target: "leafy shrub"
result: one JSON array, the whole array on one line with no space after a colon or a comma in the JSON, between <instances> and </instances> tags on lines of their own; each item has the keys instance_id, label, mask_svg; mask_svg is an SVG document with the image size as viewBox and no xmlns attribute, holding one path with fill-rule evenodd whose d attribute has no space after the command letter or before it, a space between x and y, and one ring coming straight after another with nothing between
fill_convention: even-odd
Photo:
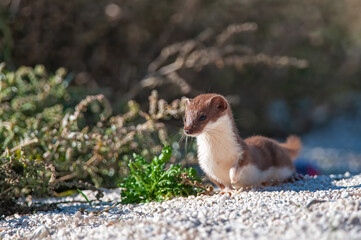
<instances>
[{"instance_id":1,"label":"leafy shrub","mask_svg":"<svg viewBox=\"0 0 361 240\"><path fill-rule=\"evenodd\" d=\"M134 154L134 161L130 161L128 165L130 169L129 175L118 186L123 188L121 193L122 199L122 203L135 203L155 201L162 201L177 196L184 196L195 195L205 190L199 185L200 179L197 175L195 168L182 168L180 164L170 166L168 170L164 170L166 163L170 160L172 153L171 147L164 147L161 154L157 157L154 157L150 164L141 155Z\"/></svg>"}]
</instances>

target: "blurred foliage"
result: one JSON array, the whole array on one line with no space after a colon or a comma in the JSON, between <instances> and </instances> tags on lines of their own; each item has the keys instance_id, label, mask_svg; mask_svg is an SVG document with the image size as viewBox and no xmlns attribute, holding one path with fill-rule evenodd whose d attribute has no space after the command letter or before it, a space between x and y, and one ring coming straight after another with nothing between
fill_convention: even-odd
<instances>
[{"instance_id":1,"label":"blurred foliage","mask_svg":"<svg viewBox=\"0 0 361 240\"><path fill-rule=\"evenodd\" d=\"M31 204L31 196L47 196L53 192L55 180L55 172L53 166L45 163L41 160L31 160L24 155L24 152L19 149L10 154L8 148L0 157L0 219L2 219L6 216L16 213L22 214L31 213L35 211L43 211L55 209L55 206L39 206ZM15 201L15 199L28 195L29 205L22 204Z\"/></svg>"},{"instance_id":2,"label":"blurred foliage","mask_svg":"<svg viewBox=\"0 0 361 240\"><path fill-rule=\"evenodd\" d=\"M4 164L1 174L18 174L10 182L6 180L0 184L4 191L13 183L20 181L11 188L17 188L16 193L40 195L54 191L61 191L72 185L72 182L82 180L92 183L97 187L115 187L128 171L127 167L128 157L133 152L141 154L148 160L154 154L160 152L164 144L170 144L165 125L160 121L180 117L184 111L184 102L176 100L169 104L164 100L159 99L155 90L149 97L149 112L143 112L135 101L129 101L128 106L129 110L123 114L113 116L111 107L103 95L88 96L75 106L68 105L72 98L65 80L66 73L65 69L59 69L55 75L48 74L43 66L39 65L34 68L20 67L16 72L8 71L0 64L0 142L2 143L1 160ZM39 184L39 190L32 185L40 177L45 184ZM52 177L51 186L45 190L41 187L48 184L47 175ZM37 170L39 175L35 176Z\"/></svg>"},{"instance_id":3,"label":"blurred foliage","mask_svg":"<svg viewBox=\"0 0 361 240\"><path fill-rule=\"evenodd\" d=\"M361 49L360 2L356 0L334 1L330 0L298 1L228 0L224 1L180 0L171 1L161 0L156 3L149 1L97 0L53 1L41 0L0 0L0 61L6 61L13 70L20 65L35 65L42 62L54 72L60 65L72 70L73 77L72 85L86 85L88 92L94 89L107 89L112 103L125 102L133 97L144 106L151 89L158 88L162 98L173 99L185 95L192 97L200 92L217 92L228 95L235 107L235 117L243 134L285 134L290 131L301 133L318 124L322 124L336 114L348 110L349 93L361 91L360 53ZM304 59L309 64L294 64L297 59ZM248 26L241 23L250 23L248 31L237 31Z\"/></svg>"},{"instance_id":4,"label":"blurred foliage","mask_svg":"<svg viewBox=\"0 0 361 240\"><path fill-rule=\"evenodd\" d=\"M200 184L201 179L197 175L195 168L182 168L180 164L172 165L166 170L164 169L166 164L170 159L172 154L172 150L169 146L164 148L159 156L154 157L150 164L142 156L135 154L133 155L134 161L129 161L129 167L130 169L129 176L123 179L119 186L124 189L121 193L122 199L122 203L135 203L155 201L163 201L178 196L184 196L195 195L206 190L206 187Z\"/></svg>"},{"instance_id":5,"label":"blurred foliage","mask_svg":"<svg viewBox=\"0 0 361 240\"><path fill-rule=\"evenodd\" d=\"M10 154L7 150L0 158L0 199L4 200L10 197L17 197L29 195L41 196L45 196L52 192L52 189L55 178L55 176L51 166L46 164L40 160L31 160L25 156L23 151L18 150Z\"/></svg>"}]
</instances>

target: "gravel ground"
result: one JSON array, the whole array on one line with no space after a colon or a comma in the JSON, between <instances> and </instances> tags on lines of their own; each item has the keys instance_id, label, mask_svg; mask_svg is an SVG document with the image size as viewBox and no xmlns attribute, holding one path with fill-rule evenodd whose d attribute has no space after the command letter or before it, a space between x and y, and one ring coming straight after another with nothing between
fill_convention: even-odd
<instances>
[{"instance_id":1,"label":"gravel ground","mask_svg":"<svg viewBox=\"0 0 361 240\"><path fill-rule=\"evenodd\" d=\"M347 173L339 175L308 177L299 182L270 187L266 187L235 191L231 195L227 194L222 195L218 193L212 196L203 196L184 198L178 198L160 203L152 203L133 205L118 205L100 213L95 212L106 209L110 206L99 205L92 208L87 204L60 204L60 209L52 212L39 212L35 214L22 216L17 215L11 216L0 222L0 239L237 239L355 239L361 239L361 175L351 175ZM103 200L119 201L119 189L107 190ZM57 201L84 200L81 195L59 199L46 199L47 202ZM94 198L94 192L84 191L88 198ZM85 207L84 211L78 210Z\"/></svg>"}]
</instances>

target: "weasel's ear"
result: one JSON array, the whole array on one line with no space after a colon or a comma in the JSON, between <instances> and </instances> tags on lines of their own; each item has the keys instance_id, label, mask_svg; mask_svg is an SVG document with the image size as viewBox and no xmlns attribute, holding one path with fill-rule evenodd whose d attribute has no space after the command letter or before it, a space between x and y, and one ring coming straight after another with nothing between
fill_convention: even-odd
<instances>
[{"instance_id":1,"label":"weasel's ear","mask_svg":"<svg viewBox=\"0 0 361 240\"><path fill-rule=\"evenodd\" d=\"M188 106L192 100L193 99L185 98L186 107L187 106Z\"/></svg>"},{"instance_id":2,"label":"weasel's ear","mask_svg":"<svg viewBox=\"0 0 361 240\"><path fill-rule=\"evenodd\" d=\"M211 101L212 105L218 107L216 108L222 112L228 108L228 104L226 99L222 96L218 96L220 95L213 97L212 97Z\"/></svg>"}]
</instances>

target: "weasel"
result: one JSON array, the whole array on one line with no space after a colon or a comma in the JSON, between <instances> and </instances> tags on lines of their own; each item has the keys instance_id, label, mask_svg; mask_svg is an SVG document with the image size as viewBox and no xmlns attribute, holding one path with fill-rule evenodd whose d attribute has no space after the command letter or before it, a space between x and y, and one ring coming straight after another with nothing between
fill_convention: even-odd
<instances>
[{"instance_id":1,"label":"weasel","mask_svg":"<svg viewBox=\"0 0 361 240\"><path fill-rule=\"evenodd\" d=\"M228 102L222 95L216 94L202 94L193 99L187 99L184 123L184 131L186 135L196 137L197 143L198 158L200 166L210 180L220 187L222 191L227 191L244 187L248 187L271 182L280 182L291 179L295 176L295 169L293 161L298 155L302 145L298 137L291 135L285 143L280 143L274 140L261 136L255 136L244 139L240 137L234 121L233 115Z\"/></svg>"}]
</instances>

